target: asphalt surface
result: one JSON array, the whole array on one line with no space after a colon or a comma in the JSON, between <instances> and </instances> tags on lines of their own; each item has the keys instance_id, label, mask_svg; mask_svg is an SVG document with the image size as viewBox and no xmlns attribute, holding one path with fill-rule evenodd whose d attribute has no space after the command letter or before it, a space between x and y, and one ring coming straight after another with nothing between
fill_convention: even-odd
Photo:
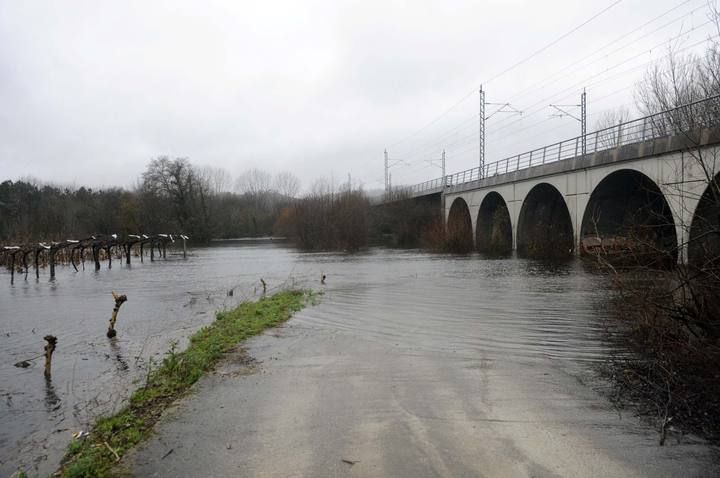
<instances>
[{"instance_id":1,"label":"asphalt surface","mask_svg":"<svg viewBox=\"0 0 720 478\"><path fill-rule=\"evenodd\" d=\"M430 477L440 476L495 477L700 477L720 475L714 449L691 437L671 434L665 447L658 446L659 433L627 412L619 413L591 384L583 383L583 374L570 373L550 360L515 360L510 356L456 353L451 350L415 347L400 334L396 340L380 340L346 329L324 325L310 319L323 305L306 310L283 327L251 340L246 347L252 363L240 352L229 358L216 372L202 379L191 394L166 413L152 438L123 461L126 469L136 477L361 477L365 476Z\"/></svg>"}]
</instances>

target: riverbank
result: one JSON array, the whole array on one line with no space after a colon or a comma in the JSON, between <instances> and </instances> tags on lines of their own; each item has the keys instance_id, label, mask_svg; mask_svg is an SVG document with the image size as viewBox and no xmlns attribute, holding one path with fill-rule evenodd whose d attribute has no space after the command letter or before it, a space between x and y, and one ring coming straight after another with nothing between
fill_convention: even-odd
<instances>
[{"instance_id":1,"label":"riverbank","mask_svg":"<svg viewBox=\"0 0 720 478\"><path fill-rule=\"evenodd\" d=\"M69 447L61 468L61 476L71 478L109 476L112 469L132 447L144 440L165 409L178 398L184 395L201 376L212 369L226 354L237 347L239 343L287 320L306 304L311 295L306 292L293 290L280 292L270 297L263 298L256 302L246 302L229 311L218 312L215 322L199 331L190 338L190 344L186 350L178 352L174 344L158 368L149 371L145 385L132 395L127 406L115 415L99 419L87 437L74 440Z\"/></svg>"},{"instance_id":2,"label":"riverbank","mask_svg":"<svg viewBox=\"0 0 720 478\"><path fill-rule=\"evenodd\" d=\"M681 268L668 271L654 271L632 270L613 276L613 283L617 293L610 303L614 316L608 324L608 339L616 349L628 352L610 357L600 371L612 385L611 399L619 409L629 409L652 422L658 431L658 441L662 445L671 437L693 433L716 445L720 444L720 385L717 364L720 359L720 332L718 324L717 280L686 281Z\"/></svg>"}]
</instances>

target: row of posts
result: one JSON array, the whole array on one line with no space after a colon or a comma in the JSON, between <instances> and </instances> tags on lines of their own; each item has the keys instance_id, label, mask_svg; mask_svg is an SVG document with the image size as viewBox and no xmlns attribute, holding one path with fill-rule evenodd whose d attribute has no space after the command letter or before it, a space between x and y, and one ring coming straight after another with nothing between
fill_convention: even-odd
<instances>
[{"instance_id":1,"label":"row of posts","mask_svg":"<svg viewBox=\"0 0 720 478\"><path fill-rule=\"evenodd\" d=\"M50 278L54 280L55 274L56 256L60 250L70 249L69 259L76 272L79 270L75 260L75 252L78 251L78 260L84 265L85 250L90 248L96 271L100 270L100 251L105 250L108 262L108 268L112 268L112 249L119 246L125 256L127 266L131 264L131 252L134 245L139 245L139 255L141 262L144 262L144 244L149 244L151 262L155 260L155 249L160 258L166 259L168 242L174 243L176 238L182 239L183 258L187 258L187 241L189 237L185 235L160 234L151 236L143 235L130 235L121 240L114 234L106 238L96 236L83 240L75 240L69 239L62 242L42 243L26 246L3 246L0 251L10 258L11 282L14 283L16 256L20 255L27 276L29 269L27 257L33 253L36 276L39 280L39 268L40 254L46 252L50 270Z\"/></svg>"}]
</instances>

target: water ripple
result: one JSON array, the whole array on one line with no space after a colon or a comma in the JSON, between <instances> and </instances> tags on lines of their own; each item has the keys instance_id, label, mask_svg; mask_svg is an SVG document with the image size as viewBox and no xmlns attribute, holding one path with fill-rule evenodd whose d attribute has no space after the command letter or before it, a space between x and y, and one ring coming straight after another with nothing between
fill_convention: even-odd
<instances>
[{"instance_id":1,"label":"water ripple","mask_svg":"<svg viewBox=\"0 0 720 478\"><path fill-rule=\"evenodd\" d=\"M95 414L114 409L143 376L149 359L159 361L172 340L182 341L193 332L213 320L213 312L261 294L260 277L274 290L287 284L320 289L320 275L328 275L322 304L300 312L290 327L323 329L404 349L409 356L415 353L460 354L472 359L519 361L553 360L563 364L600 360L608 354L601 341L606 292L602 277L590 275L576 262L549 264L514 259L484 260L477 256L456 257L408 251L373 250L357 255L321 253L303 254L279 245L227 244L223 246L196 250L189 259L138 263L129 268L115 260L111 270L73 272L71 268L60 267L56 282L17 279L12 287L7 272L0 272L0 445L0 475L7 476L17 469L16 456L32 458L39 440L49 458L39 464L40 470L51 472L71 430L82 429ZM10 365L43 352L43 335L51 333L59 337L51 387L44 382L38 360L27 370ZM110 343L104 336L113 303L111 290L126 294L129 299L121 310L118 324L119 340ZM66 430L62 435L51 433L56 430Z\"/></svg>"}]
</instances>

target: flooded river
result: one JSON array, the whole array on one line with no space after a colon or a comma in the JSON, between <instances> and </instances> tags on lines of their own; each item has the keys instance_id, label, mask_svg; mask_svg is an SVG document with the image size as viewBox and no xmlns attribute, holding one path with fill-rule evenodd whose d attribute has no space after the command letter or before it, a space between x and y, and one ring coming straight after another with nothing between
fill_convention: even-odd
<instances>
[{"instance_id":1,"label":"flooded river","mask_svg":"<svg viewBox=\"0 0 720 478\"><path fill-rule=\"evenodd\" d=\"M291 285L325 290L321 305L303 310L290 326L356 338L379 348L392 347L403 349L405 356L454 356L462 359L516 364L519 370L552 370L578 379L592 374L593 365L615 352L602 341L609 293L603 277L587 272L579 261L550 265L519 259L484 259L479 256L458 257L410 251L376 249L360 254L300 253L279 243L228 242L214 247L195 249L186 260L171 254L166 261L140 263L136 258L130 268L118 261L96 273L89 267L75 274L71 267L60 267L54 283L43 273L39 282L17 276L12 286L7 271L0 272L0 477L8 476L21 467L43 477L54 470L73 432L87 429L95 415L115 410L146 375L149 364L157 363L175 340L182 348L188 335L214 319L214 311L260 295L262 277L270 290ZM51 381L44 380L42 359L31 360L30 368L18 368L12 364L41 355L46 333L58 336ZM113 305L111 290L129 296L119 313L117 341L104 337ZM327 274L327 285L320 286L321 274Z\"/></svg>"}]
</instances>

